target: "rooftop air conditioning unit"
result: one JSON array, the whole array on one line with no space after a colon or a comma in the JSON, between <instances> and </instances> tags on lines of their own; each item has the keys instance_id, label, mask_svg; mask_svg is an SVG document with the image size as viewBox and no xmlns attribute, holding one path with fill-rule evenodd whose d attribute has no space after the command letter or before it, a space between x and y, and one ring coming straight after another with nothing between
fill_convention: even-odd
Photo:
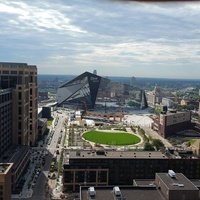
<instances>
[{"instance_id":1,"label":"rooftop air conditioning unit","mask_svg":"<svg viewBox=\"0 0 200 200\"><path fill-rule=\"evenodd\" d=\"M117 186L116 185L113 189L114 195L118 197L119 196L121 196L121 192L119 187Z\"/></svg>"},{"instance_id":2,"label":"rooftop air conditioning unit","mask_svg":"<svg viewBox=\"0 0 200 200\"><path fill-rule=\"evenodd\" d=\"M90 197L95 197L96 193L95 188L93 187L89 187L88 189L88 193Z\"/></svg>"},{"instance_id":3,"label":"rooftop air conditioning unit","mask_svg":"<svg viewBox=\"0 0 200 200\"><path fill-rule=\"evenodd\" d=\"M171 178L175 178L176 177L176 173L172 170L168 170L168 174Z\"/></svg>"}]
</instances>

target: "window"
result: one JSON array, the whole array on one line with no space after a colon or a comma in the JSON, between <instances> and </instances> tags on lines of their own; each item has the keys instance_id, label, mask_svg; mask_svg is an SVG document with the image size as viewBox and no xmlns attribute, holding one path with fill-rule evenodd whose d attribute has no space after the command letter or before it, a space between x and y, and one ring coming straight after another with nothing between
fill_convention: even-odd
<instances>
[{"instance_id":1,"label":"window","mask_svg":"<svg viewBox=\"0 0 200 200\"><path fill-rule=\"evenodd\" d=\"M18 107L18 114L20 114L21 116L22 112L22 108L20 107Z\"/></svg>"},{"instance_id":2,"label":"window","mask_svg":"<svg viewBox=\"0 0 200 200\"><path fill-rule=\"evenodd\" d=\"M22 93L20 91L18 94L18 99L21 100L22 98Z\"/></svg>"},{"instance_id":3,"label":"window","mask_svg":"<svg viewBox=\"0 0 200 200\"><path fill-rule=\"evenodd\" d=\"M18 122L18 129L21 129L21 122Z\"/></svg>"},{"instance_id":4,"label":"window","mask_svg":"<svg viewBox=\"0 0 200 200\"><path fill-rule=\"evenodd\" d=\"M21 145L21 137L18 137L18 144Z\"/></svg>"}]
</instances>

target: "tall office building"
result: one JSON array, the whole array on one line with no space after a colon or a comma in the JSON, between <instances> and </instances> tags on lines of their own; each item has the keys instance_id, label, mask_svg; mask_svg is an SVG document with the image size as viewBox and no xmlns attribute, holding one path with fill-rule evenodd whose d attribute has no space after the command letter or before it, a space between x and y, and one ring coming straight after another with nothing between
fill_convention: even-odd
<instances>
[{"instance_id":1,"label":"tall office building","mask_svg":"<svg viewBox=\"0 0 200 200\"><path fill-rule=\"evenodd\" d=\"M14 63L0 62L0 89L10 89L12 94L12 143L20 145L35 145L38 135L37 122L37 109L38 105L37 100L37 66L29 65L25 63Z\"/></svg>"},{"instance_id":2,"label":"tall office building","mask_svg":"<svg viewBox=\"0 0 200 200\"><path fill-rule=\"evenodd\" d=\"M12 93L11 89L0 89L0 159L3 154L8 148L11 145L12 141Z\"/></svg>"}]
</instances>

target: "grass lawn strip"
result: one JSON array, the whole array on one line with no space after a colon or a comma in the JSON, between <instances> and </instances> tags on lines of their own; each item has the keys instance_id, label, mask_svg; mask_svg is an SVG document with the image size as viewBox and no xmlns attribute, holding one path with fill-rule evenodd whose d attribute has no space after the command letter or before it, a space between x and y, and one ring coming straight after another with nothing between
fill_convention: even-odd
<instances>
[{"instance_id":1,"label":"grass lawn strip","mask_svg":"<svg viewBox=\"0 0 200 200\"><path fill-rule=\"evenodd\" d=\"M120 131L90 131L85 133L84 132L83 137L84 139L98 144L115 145L129 145L136 144L140 142L140 138L135 135L126 132Z\"/></svg>"}]
</instances>

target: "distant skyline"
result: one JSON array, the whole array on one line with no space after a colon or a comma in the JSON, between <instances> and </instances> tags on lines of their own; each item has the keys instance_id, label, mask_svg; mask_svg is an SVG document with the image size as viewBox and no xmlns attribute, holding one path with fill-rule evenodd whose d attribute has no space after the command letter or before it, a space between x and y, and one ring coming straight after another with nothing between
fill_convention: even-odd
<instances>
[{"instance_id":1,"label":"distant skyline","mask_svg":"<svg viewBox=\"0 0 200 200\"><path fill-rule=\"evenodd\" d=\"M100 76L110 76L167 78L200 79L200 2L159 3L135 2L130 2L122 3L117 1L105 0L75 0L71 1L61 0L54 1L50 0L36 0L32 1L28 0L0 0L0 61L15 62L24 62L38 65L38 74L66 74L77 75L86 71L93 72L94 68Z\"/></svg>"}]
</instances>

